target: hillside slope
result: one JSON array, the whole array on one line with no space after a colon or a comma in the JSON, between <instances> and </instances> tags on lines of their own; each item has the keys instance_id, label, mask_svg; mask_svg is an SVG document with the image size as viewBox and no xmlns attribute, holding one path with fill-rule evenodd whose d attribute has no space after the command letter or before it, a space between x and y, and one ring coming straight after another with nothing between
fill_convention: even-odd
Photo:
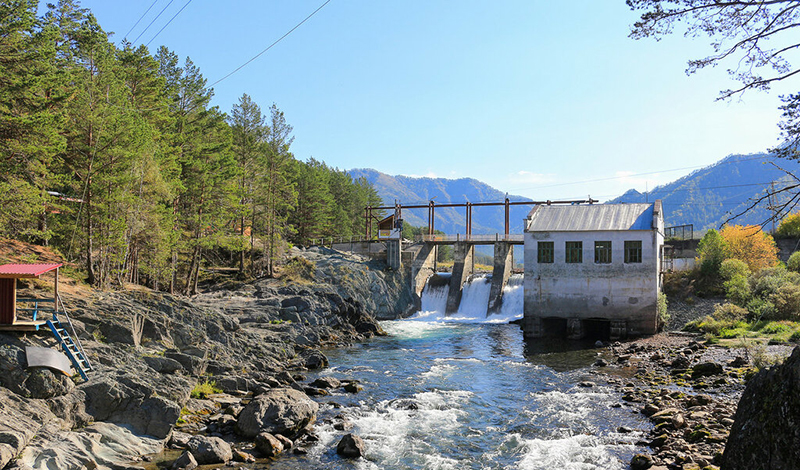
<instances>
[{"instance_id":1,"label":"hillside slope","mask_svg":"<svg viewBox=\"0 0 800 470\"><path fill-rule=\"evenodd\" d=\"M778 159L766 154L752 154L750 155L731 155L710 166L695 171L671 183L656 187L645 195L635 190L630 190L618 198L612 199L607 203L637 203L661 199L664 205L665 221L668 226L693 224L696 231L718 228L734 215L747 212L730 222L736 224L760 224L769 219L771 215L768 202L764 201L751 210L745 211L756 199L764 195L774 185L775 189L783 188L788 183L796 181L783 170L800 175L800 162ZM788 196L782 196L777 199L777 203L787 200Z\"/></svg>"}]
</instances>

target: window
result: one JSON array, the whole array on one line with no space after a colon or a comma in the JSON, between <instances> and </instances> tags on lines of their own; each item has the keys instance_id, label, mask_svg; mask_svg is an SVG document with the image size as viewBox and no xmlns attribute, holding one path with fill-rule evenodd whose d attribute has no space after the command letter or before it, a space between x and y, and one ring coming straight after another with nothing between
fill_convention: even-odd
<instances>
[{"instance_id":1,"label":"window","mask_svg":"<svg viewBox=\"0 0 800 470\"><path fill-rule=\"evenodd\" d=\"M582 241L567 241L565 249L565 263L582 263Z\"/></svg>"},{"instance_id":2,"label":"window","mask_svg":"<svg viewBox=\"0 0 800 470\"><path fill-rule=\"evenodd\" d=\"M547 242L539 241L537 244L537 257L538 263L554 263L554 242L551 241Z\"/></svg>"},{"instance_id":3,"label":"window","mask_svg":"<svg viewBox=\"0 0 800 470\"><path fill-rule=\"evenodd\" d=\"M607 264L612 262L612 245L611 241L596 241L594 245L595 249L595 263L603 264Z\"/></svg>"},{"instance_id":4,"label":"window","mask_svg":"<svg viewBox=\"0 0 800 470\"><path fill-rule=\"evenodd\" d=\"M642 263L642 241L625 241L624 244L625 263Z\"/></svg>"}]
</instances>

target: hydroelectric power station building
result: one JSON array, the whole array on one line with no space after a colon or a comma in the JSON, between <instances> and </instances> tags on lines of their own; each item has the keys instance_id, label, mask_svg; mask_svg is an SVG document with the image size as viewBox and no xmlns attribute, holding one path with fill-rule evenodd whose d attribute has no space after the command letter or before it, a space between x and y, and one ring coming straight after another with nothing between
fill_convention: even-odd
<instances>
[{"instance_id":1,"label":"hydroelectric power station building","mask_svg":"<svg viewBox=\"0 0 800 470\"><path fill-rule=\"evenodd\" d=\"M654 334L657 330L657 301L661 286L660 270L663 256L664 228L662 205L660 200L650 204L614 204L536 205L527 216L524 238L524 316L522 324L525 337L557 336L578 339L588 335L616 339L621 337Z\"/></svg>"}]
</instances>

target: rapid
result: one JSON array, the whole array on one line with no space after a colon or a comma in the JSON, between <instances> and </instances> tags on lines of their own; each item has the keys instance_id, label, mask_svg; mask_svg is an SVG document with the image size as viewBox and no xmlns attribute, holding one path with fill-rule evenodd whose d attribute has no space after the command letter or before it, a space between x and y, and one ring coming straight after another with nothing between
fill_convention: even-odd
<instances>
[{"instance_id":1,"label":"rapid","mask_svg":"<svg viewBox=\"0 0 800 470\"><path fill-rule=\"evenodd\" d=\"M268 467L280 469L312 468L339 469L560 469L568 470L626 469L633 455L644 450L634 444L644 435L640 432L618 432L618 428L645 429L649 426L642 415L621 404L618 393L603 385L586 386L586 381L593 380L588 368L595 358L594 349L524 340L519 327L509 322L522 316L522 293L521 276L514 277L506 288L500 313L486 317L489 283L487 276L474 276L465 287L458 312L446 318L443 314L447 286L427 286L422 296L422 310L410 319L382 323L389 336L351 347L327 351L331 367L315 375L359 380L364 390L354 395L339 390L317 400L322 407L315 430L320 440L306 454L283 457ZM366 457L351 462L336 455L336 444L347 431L362 436L366 445ZM343 418L353 426L351 430L337 430L333 426Z\"/></svg>"}]
</instances>

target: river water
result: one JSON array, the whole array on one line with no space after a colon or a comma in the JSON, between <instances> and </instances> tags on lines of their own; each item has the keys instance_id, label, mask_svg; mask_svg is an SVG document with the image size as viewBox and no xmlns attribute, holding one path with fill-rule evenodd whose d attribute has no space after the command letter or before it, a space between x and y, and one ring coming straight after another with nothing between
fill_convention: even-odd
<instances>
[{"instance_id":1,"label":"river water","mask_svg":"<svg viewBox=\"0 0 800 470\"><path fill-rule=\"evenodd\" d=\"M626 469L633 454L644 451L633 444L642 437L642 432L618 433L619 426L647 430L648 423L628 406L613 407L621 402L618 393L600 383L589 388L579 386L580 381L596 380L587 372L596 355L594 349L558 343L524 342L519 326L506 323L519 315L512 312L486 318L483 307L481 315L473 315L466 309L447 319L435 311L422 312L410 320L383 322L383 328L391 335L347 348L327 351L331 367L315 375L359 380L364 390L356 395L338 391L317 400L322 406L315 430L320 439L305 456L283 456L268 468L277 469L578 469ZM352 432L362 437L366 445L366 458L350 461L336 456L336 444L346 432L335 430L330 419L340 414L353 424Z\"/></svg>"}]
</instances>

